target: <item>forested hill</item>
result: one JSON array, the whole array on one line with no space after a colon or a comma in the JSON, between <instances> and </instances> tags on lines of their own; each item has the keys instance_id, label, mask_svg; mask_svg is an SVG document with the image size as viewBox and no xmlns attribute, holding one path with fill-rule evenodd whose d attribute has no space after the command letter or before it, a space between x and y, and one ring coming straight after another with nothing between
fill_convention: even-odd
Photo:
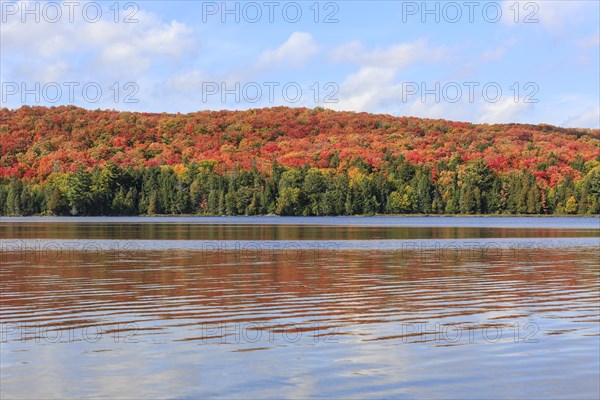
<instances>
[{"instance_id":1,"label":"forested hill","mask_svg":"<svg viewBox=\"0 0 600 400\"><path fill-rule=\"evenodd\" d=\"M151 214L155 213L246 214L325 215L390 213L600 213L600 130L567 129L544 125L481 125L459 122L313 109L279 107L244 111L206 111L188 114L158 114L87 110L75 107L25 107L16 110L0 109L0 210L4 215L51 214Z\"/></svg>"}]
</instances>

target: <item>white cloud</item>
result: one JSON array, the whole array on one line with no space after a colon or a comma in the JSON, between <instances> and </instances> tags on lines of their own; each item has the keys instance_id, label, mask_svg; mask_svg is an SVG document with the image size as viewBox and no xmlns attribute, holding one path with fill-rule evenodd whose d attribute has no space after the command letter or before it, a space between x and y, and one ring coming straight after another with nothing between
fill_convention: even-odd
<instances>
[{"instance_id":1,"label":"white cloud","mask_svg":"<svg viewBox=\"0 0 600 400\"><path fill-rule=\"evenodd\" d=\"M562 92L551 97L544 99L536 109L537 113L537 118L536 123L547 123L553 125L567 127L590 128L599 128L598 113L600 112L599 101L597 96L580 93L574 93Z\"/></svg>"},{"instance_id":2,"label":"white cloud","mask_svg":"<svg viewBox=\"0 0 600 400\"><path fill-rule=\"evenodd\" d=\"M600 47L600 29L599 29L592 35L588 37L578 40L576 44L585 50L588 50L596 48L596 47Z\"/></svg>"},{"instance_id":3,"label":"white cloud","mask_svg":"<svg viewBox=\"0 0 600 400\"><path fill-rule=\"evenodd\" d=\"M302 66L306 64L314 54L318 52L318 47L314 39L311 34L304 32L295 32L277 49L264 51L259 57L257 63L257 67L261 69L271 67L280 64L284 64L287 66Z\"/></svg>"},{"instance_id":4,"label":"white cloud","mask_svg":"<svg viewBox=\"0 0 600 400\"><path fill-rule=\"evenodd\" d=\"M506 56L507 49L503 47L499 47L501 48L490 49L481 54L480 59L481 61L488 62L498 61L504 58L505 54Z\"/></svg>"},{"instance_id":5,"label":"white cloud","mask_svg":"<svg viewBox=\"0 0 600 400\"><path fill-rule=\"evenodd\" d=\"M561 126L579 128L585 128L600 129L600 106L596 107L590 107L581 113L567 119L567 120L560 124Z\"/></svg>"},{"instance_id":6,"label":"white cloud","mask_svg":"<svg viewBox=\"0 0 600 400\"><path fill-rule=\"evenodd\" d=\"M504 41L503 45L493 48L491 48L485 51L479 56L479 60L485 62L493 62L502 60L506 55L509 49L513 47L518 41L514 37Z\"/></svg>"},{"instance_id":7,"label":"white cloud","mask_svg":"<svg viewBox=\"0 0 600 400\"><path fill-rule=\"evenodd\" d=\"M414 42L408 43L401 43L390 46L386 48L377 48L372 50L368 50L359 42L349 42L337 48L331 53L330 58L331 62L340 63L348 62L365 67L375 67L399 69L417 61L428 62L432 62L441 61L449 58L447 47L430 47L426 39L421 39Z\"/></svg>"},{"instance_id":8,"label":"white cloud","mask_svg":"<svg viewBox=\"0 0 600 400\"><path fill-rule=\"evenodd\" d=\"M536 6L539 7L539 22L544 26L551 28L556 28L571 24L582 17L582 12L585 9L586 1L578 1L570 0L568 1L551 1L535 2ZM527 2L522 0L523 6L521 7L526 7ZM527 11L532 12L531 6ZM525 10L522 14L526 15Z\"/></svg>"},{"instance_id":9,"label":"white cloud","mask_svg":"<svg viewBox=\"0 0 600 400\"><path fill-rule=\"evenodd\" d=\"M273 89L276 100L280 99L281 88L270 89L264 85L265 79L260 78L261 74L268 70L277 66L300 66L304 64L318 51L318 47L311 35L303 32L295 32L282 44L275 49L262 52L257 58L237 67L227 68L217 71L192 68L186 71L171 74L163 82L158 90L161 95L178 99L186 95L186 108L190 102L200 104L205 108L239 108L243 106L256 107L274 105L275 103L268 102ZM261 91L256 102L246 102L244 96L254 99L257 94L257 85ZM306 95L301 102L293 104L297 106L314 106L314 103L302 103L310 96ZM274 81L272 77L265 81ZM234 95L240 96L238 101Z\"/></svg>"},{"instance_id":10,"label":"white cloud","mask_svg":"<svg viewBox=\"0 0 600 400\"><path fill-rule=\"evenodd\" d=\"M339 102L330 106L333 110L364 111L380 110L387 105L395 104L395 99L401 99L401 85L393 83L396 73L394 69L386 68L366 67L361 69L357 72L348 76L344 82L340 85Z\"/></svg>"},{"instance_id":11,"label":"white cloud","mask_svg":"<svg viewBox=\"0 0 600 400\"><path fill-rule=\"evenodd\" d=\"M437 103L431 104L419 100L415 100L400 110L400 115L404 116L408 116L424 118L431 118L435 119L442 118L450 118L451 112L457 110L454 104L450 108L448 104Z\"/></svg>"},{"instance_id":12,"label":"white cloud","mask_svg":"<svg viewBox=\"0 0 600 400\"><path fill-rule=\"evenodd\" d=\"M359 66L358 71L347 76L340 86L339 97L340 102L330 107L338 110L369 111L397 113L402 103L403 91L403 83L395 80L399 71L410 64L418 62L435 62L450 58L446 47L431 47L424 38L413 42L396 44L383 48L368 49L360 42L348 42L334 49L329 56L329 60L334 63L351 63Z\"/></svg>"},{"instance_id":13,"label":"white cloud","mask_svg":"<svg viewBox=\"0 0 600 400\"><path fill-rule=\"evenodd\" d=\"M64 61L59 61L55 63L45 66L41 72L42 76L43 76L45 81L54 82L59 81L62 76L68 75L71 70L70 65Z\"/></svg>"},{"instance_id":14,"label":"white cloud","mask_svg":"<svg viewBox=\"0 0 600 400\"><path fill-rule=\"evenodd\" d=\"M195 51L196 47L195 41L191 37L191 29L180 23L173 21L169 24L162 24L155 20L140 29L119 31L111 29L111 34L106 37L101 34L107 27L91 25L88 28L89 33L99 38L98 45L100 51L95 63L97 67L104 69L109 68L121 73L141 73L147 70L154 64L158 62L176 62L184 57L190 52Z\"/></svg>"},{"instance_id":15,"label":"white cloud","mask_svg":"<svg viewBox=\"0 0 600 400\"><path fill-rule=\"evenodd\" d=\"M164 87L167 91L172 92L184 93L195 92L202 89L202 82L211 82L215 80L214 76L212 76L204 71L195 69L195 70L188 71L183 73L174 75L167 79L164 85Z\"/></svg>"},{"instance_id":16,"label":"white cloud","mask_svg":"<svg viewBox=\"0 0 600 400\"><path fill-rule=\"evenodd\" d=\"M197 49L197 42L193 39L191 28L177 21L165 22L155 15L139 10L136 15L137 23L115 23L112 18L112 14L106 11L98 22L93 23L87 22L82 18L75 18L74 22L69 21L68 10L64 10L65 15L56 23L50 23L42 19L38 24L32 16L21 22L20 15L6 16L7 22L2 24L2 41L3 53L11 58L11 67L13 78L26 80L43 78L48 80L73 79L69 74L78 72L78 79L83 74L95 74L87 79L100 80L106 75L116 78L123 74L128 74L127 78L143 73L156 63L165 61L176 62ZM24 71L34 70L33 76L22 76ZM74 16L81 16L76 11ZM9 66L3 62L3 67ZM25 7L23 2L20 7Z\"/></svg>"},{"instance_id":17,"label":"white cloud","mask_svg":"<svg viewBox=\"0 0 600 400\"><path fill-rule=\"evenodd\" d=\"M594 1L578 0L537 1L523 0L504 0L502 4L502 21L507 24L517 26L521 25L528 26L538 26L551 31L555 34L562 34L564 30L569 28L581 21L590 15L590 12L597 12L597 6Z\"/></svg>"},{"instance_id":18,"label":"white cloud","mask_svg":"<svg viewBox=\"0 0 600 400\"><path fill-rule=\"evenodd\" d=\"M515 102L513 98L507 97L508 98L502 99L495 103L487 102L481 107L480 116L477 122L482 123L504 123L519 122L520 118L531 112L534 104L521 102Z\"/></svg>"}]
</instances>

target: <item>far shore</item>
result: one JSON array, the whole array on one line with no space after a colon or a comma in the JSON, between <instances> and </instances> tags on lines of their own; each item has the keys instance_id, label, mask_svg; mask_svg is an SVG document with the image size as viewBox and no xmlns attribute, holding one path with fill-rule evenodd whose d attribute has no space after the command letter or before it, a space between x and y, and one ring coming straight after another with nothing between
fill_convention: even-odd
<instances>
[{"instance_id":1,"label":"far shore","mask_svg":"<svg viewBox=\"0 0 600 400\"><path fill-rule=\"evenodd\" d=\"M127 218L168 217L170 218L177 217L216 218L367 218L371 217L380 218L394 217L413 218L445 217L452 218L458 217L463 218L538 218L542 217L547 218L581 218L600 217L600 214L563 214L559 215L555 214L385 214L363 215L334 215L312 216L291 216L271 214L259 215L227 215L183 214L154 214L132 215L105 215L85 216L81 215L73 216L61 216L36 214L28 216L8 216L0 215L0 223L2 218L37 218L41 217L48 218L70 218L74 219L81 218Z\"/></svg>"}]
</instances>

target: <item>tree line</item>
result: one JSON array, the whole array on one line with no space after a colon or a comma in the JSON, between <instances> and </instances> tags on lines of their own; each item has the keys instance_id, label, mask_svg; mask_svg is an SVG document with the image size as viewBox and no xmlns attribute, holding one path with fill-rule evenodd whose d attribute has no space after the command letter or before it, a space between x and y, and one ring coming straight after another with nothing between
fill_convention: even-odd
<instances>
[{"instance_id":1,"label":"tree line","mask_svg":"<svg viewBox=\"0 0 600 400\"><path fill-rule=\"evenodd\" d=\"M409 162L401 155L395 158L388 154L383 168L375 170L369 164L358 159L345 169L282 166L275 161L270 171L264 172L256 168L219 171L215 162L198 162L173 166L121 167L109 162L103 167L86 168L82 164L73 173L55 173L41 183L13 177L0 180L0 213L11 216L30 215L177 215L186 214L209 215L262 215L271 214L291 216L360 215L389 214L600 214L600 163L595 160L579 165L582 177L576 181L567 176L554 187L541 187L533 173L523 170L499 175L481 159L464 162L457 158L433 171Z\"/></svg>"}]
</instances>

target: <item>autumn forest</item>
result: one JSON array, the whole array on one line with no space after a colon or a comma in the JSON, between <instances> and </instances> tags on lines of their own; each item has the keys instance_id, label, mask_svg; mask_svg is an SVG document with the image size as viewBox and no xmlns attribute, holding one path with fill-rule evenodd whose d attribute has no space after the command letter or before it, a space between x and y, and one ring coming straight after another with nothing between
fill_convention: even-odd
<instances>
[{"instance_id":1,"label":"autumn forest","mask_svg":"<svg viewBox=\"0 0 600 400\"><path fill-rule=\"evenodd\" d=\"M304 216L396 214L600 214L600 130L568 129L545 125L478 125L469 123L316 109L278 107L243 111L205 111L188 114L159 114L90 110L74 107L23 107L16 110L0 109L0 215L142 215L165 214L230 215L263 215L268 214Z\"/></svg>"}]
</instances>

